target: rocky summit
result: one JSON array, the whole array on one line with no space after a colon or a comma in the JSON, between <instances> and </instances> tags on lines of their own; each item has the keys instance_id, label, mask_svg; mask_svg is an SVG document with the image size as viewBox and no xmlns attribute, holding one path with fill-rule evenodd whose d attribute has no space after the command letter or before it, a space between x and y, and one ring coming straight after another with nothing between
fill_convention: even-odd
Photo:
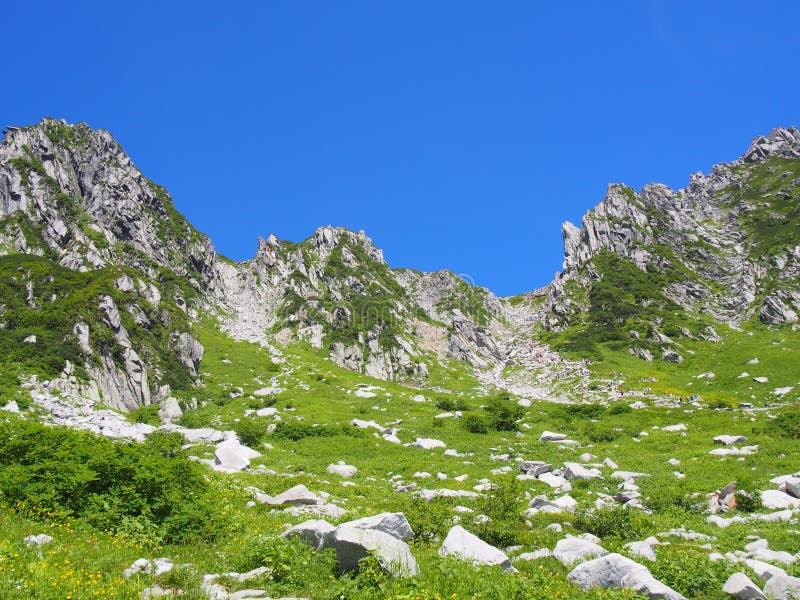
<instances>
[{"instance_id":1,"label":"rocky summit","mask_svg":"<svg viewBox=\"0 0 800 600\"><path fill-rule=\"evenodd\" d=\"M0 595L5 598L461 598L790 598L800 590L800 411L800 130L780 128L754 140L740 159L691 176L686 187L612 185L578 226L565 222L563 269L547 287L504 299L447 271L428 273L391 267L366 233L325 225L299 243L271 235L253 241L254 258L238 263L227 258L176 209L168 191L142 174L109 132L47 118L34 126L7 126L0 147Z\"/></svg>"}]
</instances>

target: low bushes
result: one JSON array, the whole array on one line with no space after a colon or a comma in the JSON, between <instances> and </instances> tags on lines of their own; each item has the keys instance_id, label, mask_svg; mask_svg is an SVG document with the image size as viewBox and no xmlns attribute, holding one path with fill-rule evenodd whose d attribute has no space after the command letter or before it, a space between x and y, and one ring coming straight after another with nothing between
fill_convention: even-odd
<instances>
[{"instance_id":1,"label":"low bushes","mask_svg":"<svg viewBox=\"0 0 800 600\"><path fill-rule=\"evenodd\" d=\"M99 528L137 534L152 540L172 542L215 537L220 530L218 512L212 502L209 487L198 464L188 461L180 447L184 439L177 434L155 433L143 444L116 442L88 433L57 427L47 427L37 423L14 420L0 423L0 497L9 504L32 509L31 513L81 518Z\"/></svg>"}]
</instances>

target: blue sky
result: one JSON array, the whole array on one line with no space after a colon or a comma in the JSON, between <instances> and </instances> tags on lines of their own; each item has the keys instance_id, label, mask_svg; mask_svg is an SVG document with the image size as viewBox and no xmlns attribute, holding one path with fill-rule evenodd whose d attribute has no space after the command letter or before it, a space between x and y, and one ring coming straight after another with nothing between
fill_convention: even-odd
<instances>
[{"instance_id":1,"label":"blue sky","mask_svg":"<svg viewBox=\"0 0 800 600\"><path fill-rule=\"evenodd\" d=\"M293 0L253 2L13 2L3 7L5 57L0 88L0 124L28 124L48 115L111 130L146 175L169 188L178 208L229 257L246 260L254 253L258 234L299 241L326 223L367 230L392 265L428 270L448 268L504 296L547 284L562 263L561 221L579 222L583 213L602 199L608 182L624 182L637 188L653 180L680 188L691 173L740 156L753 138L775 126L800 125L800 79L797 74L799 4L788 2L473 2L469 1L339 2Z\"/></svg>"}]
</instances>

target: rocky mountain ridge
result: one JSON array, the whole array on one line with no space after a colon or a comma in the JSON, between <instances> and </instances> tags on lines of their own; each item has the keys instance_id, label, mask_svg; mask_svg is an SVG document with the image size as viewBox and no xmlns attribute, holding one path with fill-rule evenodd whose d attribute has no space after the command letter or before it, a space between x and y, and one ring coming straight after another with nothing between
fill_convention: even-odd
<instances>
[{"instance_id":1,"label":"rocky mountain ridge","mask_svg":"<svg viewBox=\"0 0 800 600\"><path fill-rule=\"evenodd\" d=\"M0 254L10 258L37 255L44 263L14 264L22 275L8 292L19 301L1 306L7 345L17 344L39 329L19 327L21 313L32 323L46 305L70 304L71 310L50 309L66 355L96 383L108 405L125 410L157 401L201 382L203 347L193 335L194 324L209 316L233 338L267 346L278 362L283 344L301 342L327 355L336 364L380 379L424 382L433 366L455 360L470 364L485 381L529 396L552 397L555 383L566 378L585 393L586 363L567 360L540 342L540 336L573 335L571 350L580 352L579 336L621 343L640 358L679 361L677 337L720 340L715 326L737 327L754 316L771 325L793 324L800 314L800 218L797 201L800 184L800 131L776 128L768 137L757 138L740 160L715 166L709 175L695 174L686 188L675 191L658 183L646 186L638 193L623 185L610 185L605 199L584 217L580 228L566 222L563 228L565 255L563 270L548 287L519 299L501 299L447 271L428 273L390 268L366 233L328 226L298 244L270 236L260 239L253 259L236 263L218 256L209 237L197 232L175 208L167 191L143 176L108 132L46 118L34 127L9 127L0 146ZM85 297L73 293L67 271L84 272L95 294ZM58 362L39 346L30 344L30 361ZM36 292L47 289L47 301Z\"/></svg>"},{"instance_id":2,"label":"rocky mountain ridge","mask_svg":"<svg viewBox=\"0 0 800 600\"><path fill-rule=\"evenodd\" d=\"M756 138L741 158L729 164L716 164L708 175L694 173L687 187L678 191L661 184L648 184L638 193L623 184L610 184L605 198L584 217L580 228L568 222L562 226L565 254L563 269L548 288L540 316L544 328L553 333L579 325L593 325L591 292L604 277L603 256L620 257L642 272L652 275L659 296L643 299L651 303L661 302L683 309L688 315L708 317L694 323L696 329L677 333L683 336L718 337L704 329L719 324L737 327L755 315L765 324L778 325L796 322L799 307L800 237L797 233L800 184L800 131L793 129L774 129L769 136ZM664 335L658 316L632 324L633 337L649 333L650 337Z\"/></svg>"}]
</instances>

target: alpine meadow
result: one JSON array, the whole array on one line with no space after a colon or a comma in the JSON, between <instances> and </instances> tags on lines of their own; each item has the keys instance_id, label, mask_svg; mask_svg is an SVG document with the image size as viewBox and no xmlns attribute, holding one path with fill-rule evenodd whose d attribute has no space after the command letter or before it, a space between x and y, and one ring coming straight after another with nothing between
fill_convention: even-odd
<instances>
[{"instance_id":1,"label":"alpine meadow","mask_svg":"<svg viewBox=\"0 0 800 600\"><path fill-rule=\"evenodd\" d=\"M548 286L518 296L498 297L448 271L428 272L391 268L367 234L327 225L302 242L259 238L254 258L238 263L227 258L175 208L168 190L144 176L109 132L46 117L35 125L6 128L0 148L0 594L7 599L121 598L508 599L514 598L701 599L800 597L800 183L800 130L780 128L754 140L740 159L694 175L680 191L655 183L637 190L616 183L578 225L563 224L564 268Z\"/></svg>"}]
</instances>

